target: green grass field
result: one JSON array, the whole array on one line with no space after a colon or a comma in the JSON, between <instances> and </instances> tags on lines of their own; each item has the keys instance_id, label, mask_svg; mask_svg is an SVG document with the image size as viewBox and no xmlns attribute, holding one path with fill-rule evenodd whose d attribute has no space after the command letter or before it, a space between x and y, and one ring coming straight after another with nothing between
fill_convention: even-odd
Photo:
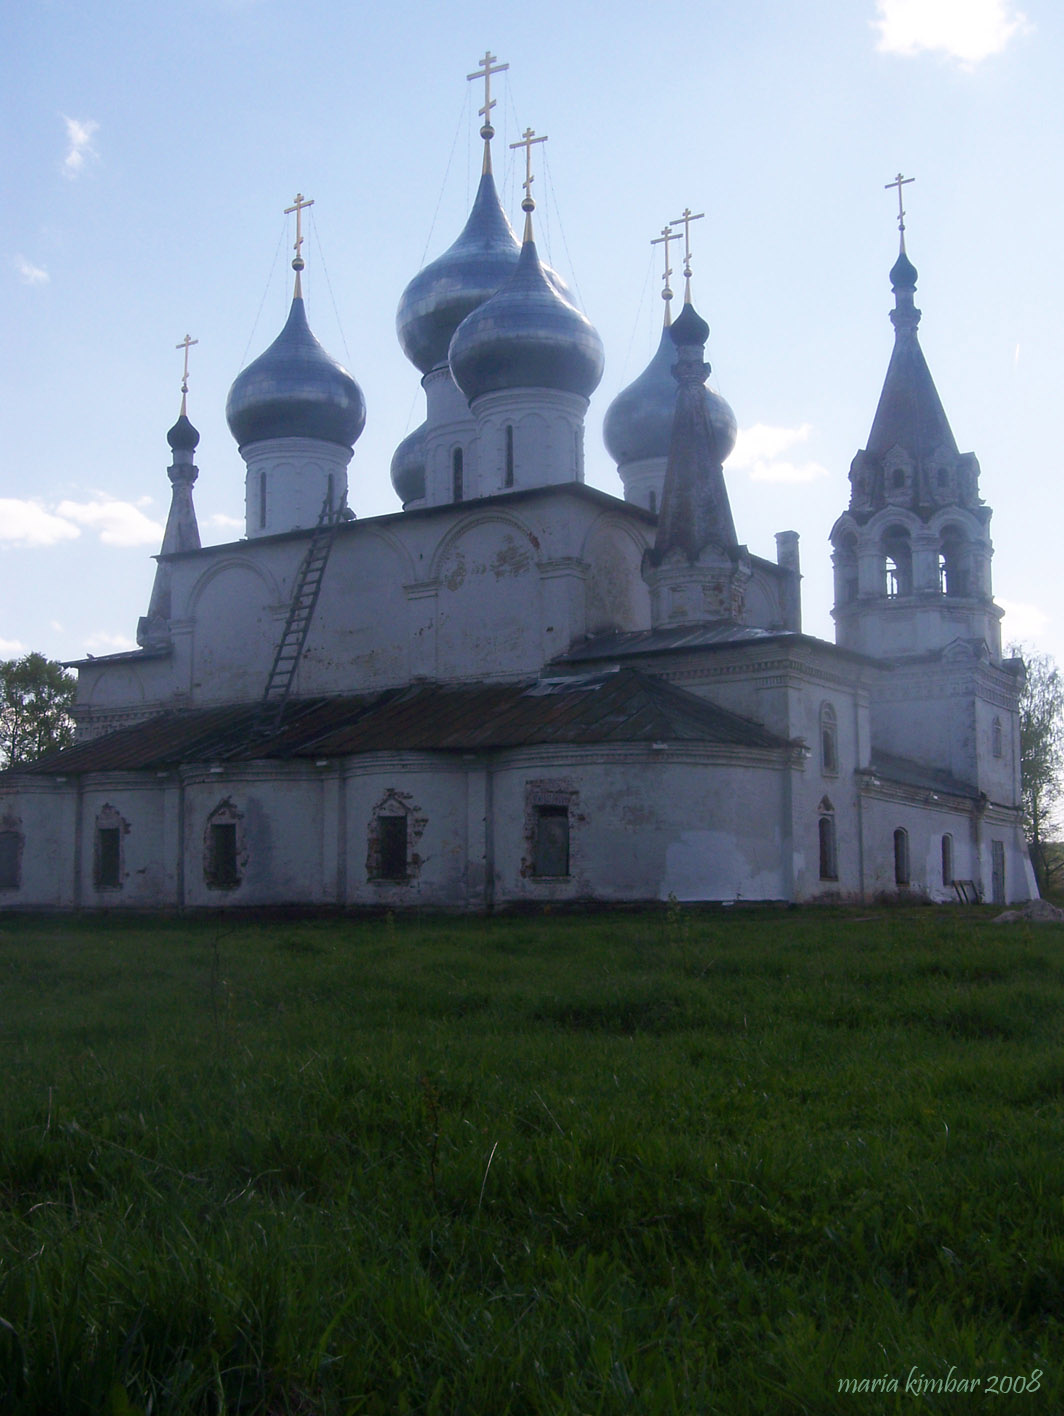
<instances>
[{"instance_id":1,"label":"green grass field","mask_svg":"<svg viewBox=\"0 0 1064 1416\"><path fill-rule=\"evenodd\" d=\"M493 919L275 920L0 917L0 1410L7 1416L186 1416L190 1413L615 1413L1056 1412L1064 1409L1064 927L991 924L991 911L683 911Z\"/></svg>"}]
</instances>

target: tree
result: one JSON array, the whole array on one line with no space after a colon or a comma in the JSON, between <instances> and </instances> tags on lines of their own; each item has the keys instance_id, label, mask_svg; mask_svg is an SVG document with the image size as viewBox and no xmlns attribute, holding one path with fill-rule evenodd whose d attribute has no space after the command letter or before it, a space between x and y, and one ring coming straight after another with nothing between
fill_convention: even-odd
<instances>
[{"instance_id":1,"label":"tree","mask_svg":"<svg viewBox=\"0 0 1064 1416\"><path fill-rule=\"evenodd\" d=\"M76 679L65 671L58 662L49 660L39 653L29 653L18 659L0 662L0 767L16 766L33 760L50 751L71 745L74 737L74 725L71 710L76 688Z\"/></svg>"},{"instance_id":2,"label":"tree","mask_svg":"<svg viewBox=\"0 0 1064 1416\"><path fill-rule=\"evenodd\" d=\"M1058 827L1054 816L1062 795L1061 773L1064 766L1064 679L1051 656L1043 654L1025 654L1021 646L1012 646L1008 652L1025 660L1027 677L1019 699L1021 763L1022 809L1031 858L1040 889L1044 892L1059 867L1058 853L1052 849L1053 836Z\"/></svg>"}]
</instances>

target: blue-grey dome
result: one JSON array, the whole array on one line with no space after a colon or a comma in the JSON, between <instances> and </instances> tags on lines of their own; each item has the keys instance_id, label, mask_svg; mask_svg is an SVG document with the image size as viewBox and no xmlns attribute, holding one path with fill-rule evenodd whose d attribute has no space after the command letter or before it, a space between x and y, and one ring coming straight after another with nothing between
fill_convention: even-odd
<instances>
[{"instance_id":1,"label":"blue-grey dome","mask_svg":"<svg viewBox=\"0 0 1064 1416\"><path fill-rule=\"evenodd\" d=\"M422 424L401 441L392 457L390 470L392 485L404 506L412 502L422 500L426 493L426 422Z\"/></svg>"},{"instance_id":2,"label":"blue-grey dome","mask_svg":"<svg viewBox=\"0 0 1064 1416\"><path fill-rule=\"evenodd\" d=\"M177 421L167 433L167 441L174 452L180 451L193 452L197 447L200 436L198 431L191 423L186 414L182 411Z\"/></svg>"},{"instance_id":3,"label":"blue-grey dome","mask_svg":"<svg viewBox=\"0 0 1064 1416\"><path fill-rule=\"evenodd\" d=\"M664 327L658 348L646 369L611 402L604 419L603 438L609 454L619 466L650 459L667 457L675 411L678 386L672 372L677 360L676 347L669 327ZM720 395L706 387L705 394L707 416L714 432L722 461L732 452L737 438L737 423L732 409Z\"/></svg>"},{"instance_id":4,"label":"blue-grey dome","mask_svg":"<svg viewBox=\"0 0 1064 1416\"><path fill-rule=\"evenodd\" d=\"M468 400L499 389L524 388L554 389L589 397L601 379L604 363L602 340L587 318L554 288L538 259L534 241L525 241L515 272L506 285L464 319L452 338L448 357L453 378Z\"/></svg>"},{"instance_id":5,"label":"blue-grey dome","mask_svg":"<svg viewBox=\"0 0 1064 1416\"><path fill-rule=\"evenodd\" d=\"M229 392L225 413L231 431L239 446L274 438L297 437L316 439L351 448L365 425L365 404L361 389L352 376L326 353L309 328L302 297L296 293L285 328L267 350L238 375Z\"/></svg>"},{"instance_id":6,"label":"blue-grey dome","mask_svg":"<svg viewBox=\"0 0 1064 1416\"><path fill-rule=\"evenodd\" d=\"M397 332L403 352L423 374L446 362L449 343L459 324L513 274L521 247L501 206L491 172L483 173L475 200L464 229L451 247L417 274L403 292L397 314Z\"/></svg>"}]
</instances>

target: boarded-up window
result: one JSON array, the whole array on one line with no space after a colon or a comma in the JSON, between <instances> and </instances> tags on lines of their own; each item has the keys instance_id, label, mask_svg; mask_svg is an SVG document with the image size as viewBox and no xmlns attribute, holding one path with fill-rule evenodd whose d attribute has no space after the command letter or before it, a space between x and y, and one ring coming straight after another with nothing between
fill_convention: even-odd
<instances>
[{"instance_id":1,"label":"boarded-up window","mask_svg":"<svg viewBox=\"0 0 1064 1416\"><path fill-rule=\"evenodd\" d=\"M115 825L97 828L96 843L96 888L100 890L121 888L121 829Z\"/></svg>"},{"instance_id":2,"label":"boarded-up window","mask_svg":"<svg viewBox=\"0 0 1064 1416\"><path fill-rule=\"evenodd\" d=\"M383 815L377 818L377 826L379 846L379 879L404 880L408 874L408 840L407 817L403 815Z\"/></svg>"},{"instance_id":3,"label":"boarded-up window","mask_svg":"<svg viewBox=\"0 0 1064 1416\"><path fill-rule=\"evenodd\" d=\"M943 834L941 842L941 882L944 887L952 887L953 879L953 840L951 835Z\"/></svg>"},{"instance_id":4,"label":"boarded-up window","mask_svg":"<svg viewBox=\"0 0 1064 1416\"><path fill-rule=\"evenodd\" d=\"M910 884L909 841L907 830L899 827L894 833L894 849L895 883L900 886Z\"/></svg>"},{"instance_id":5,"label":"boarded-up window","mask_svg":"<svg viewBox=\"0 0 1064 1416\"><path fill-rule=\"evenodd\" d=\"M568 807L560 805L540 805L535 808L535 833L533 853L533 874L538 877L561 877L569 875L569 855L570 839Z\"/></svg>"},{"instance_id":6,"label":"boarded-up window","mask_svg":"<svg viewBox=\"0 0 1064 1416\"><path fill-rule=\"evenodd\" d=\"M820 816L819 821L819 873L822 880L835 881L838 877L836 833L834 818L829 816Z\"/></svg>"},{"instance_id":7,"label":"boarded-up window","mask_svg":"<svg viewBox=\"0 0 1064 1416\"><path fill-rule=\"evenodd\" d=\"M210 825L209 836L208 883L216 887L230 888L240 884L237 853L237 830L235 822L217 822Z\"/></svg>"},{"instance_id":8,"label":"boarded-up window","mask_svg":"<svg viewBox=\"0 0 1064 1416\"><path fill-rule=\"evenodd\" d=\"M995 904L1006 904L1006 874L1004 841L994 839L991 843L992 873L992 899Z\"/></svg>"},{"instance_id":9,"label":"boarded-up window","mask_svg":"<svg viewBox=\"0 0 1064 1416\"><path fill-rule=\"evenodd\" d=\"M20 884L20 870L21 838L18 832L10 830L0 831L0 889L18 889Z\"/></svg>"}]
</instances>

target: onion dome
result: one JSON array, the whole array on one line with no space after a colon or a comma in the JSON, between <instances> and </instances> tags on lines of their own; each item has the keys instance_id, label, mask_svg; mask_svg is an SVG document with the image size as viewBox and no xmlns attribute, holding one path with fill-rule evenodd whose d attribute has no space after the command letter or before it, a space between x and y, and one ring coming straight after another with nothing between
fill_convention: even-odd
<instances>
[{"instance_id":1,"label":"onion dome","mask_svg":"<svg viewBox=\"0 0 1064 1416\"><path fill-rule=\"evenodd\" d=\"M451 247L417 274L403 292L397 314L397 332L403 352L423 374L445 363L450 340L460 323L476 308L497 291L515 271L520 246L499 201L492 174L488 171L484 172L466 225Z\"/></svg>"},{"instance_id":2,"label":"onion dome","mask_svg":"<svg viewBox=\"0 0 1064 1416\"><path fill-rule=\"evenodd\" d=\"M167 440L169 445L174 452L193 452L198 445L200 435L198 431L191 423L183 409L177 421L167 433Z\"/></svg>"},{"instance_id":3,"label":"onion dome","mask_svg":"<svg viewBox=\"0 0 1064 1416\"><path fill-rule=\"evenodd\" d=\"M676 363L676 347L668 325L664 327L657 351L645 370L613 399L606 413L603 426L603 439L610 455L619 466L650 459L667 457L676 405L677 383L672 371ZM732 409L719 394L705 387L704 392L707 417L713 429L722 462L732 452L737 436L737 423Z\"/></svg>"},{"instance_id":4,"label":"onion dome","mask_svg":"<svg viewBox=\"0 0 1064 1416\"><path fill-rule=\"evenodd\" d=\"M426 493L426 422L422 424L400 442L393 455L390 468L392 485L404 506L412 502L422 500Z\"/></svg>"},{"instance_id":5,"label":"onion dome","mask_svg":"<svg viewBox=\"0 0 1064 1416\"><path fill-rule=\"evenodd\" d=\"M286 324L277 339L235 379L227 399L226 416L231 431L239 446L270 439L302 437L352 447L364 428L365 404L361 389L352 376L326 353L309 328L302 297L297 289Z\"/></svg>"},{"instance_id":6,"label":"onion dome","mask_svg":"<svg viewBox=\"0 0 1064 1416\"><path fill-rule=\"evenodd\" d=\"M509 282L463 321L452 338L448 356L453 377L468 401L495 390L523 388L554 389L588 398L601 379L605 361L600 336L585 316L555 289L539 261L534 241L528 238L523 245L517 268Z\"/></svg>"}]
</instances>

